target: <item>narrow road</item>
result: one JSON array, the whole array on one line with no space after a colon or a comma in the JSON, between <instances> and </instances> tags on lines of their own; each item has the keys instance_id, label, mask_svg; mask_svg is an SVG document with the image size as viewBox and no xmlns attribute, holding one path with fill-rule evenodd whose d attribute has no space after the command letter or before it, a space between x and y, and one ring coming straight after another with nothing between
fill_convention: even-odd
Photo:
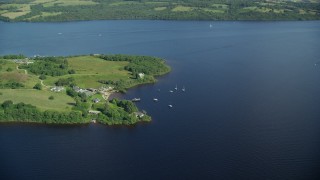
<instances>
[{"instance_id":1,"label":"narrow road","mask_svg":"<svg viewBox=\"0 0 320 180\"><path fill-rule=\"evenodd\" d=\"M49 86L46 86L43 82L43 80L40 80L41 85L45 87L45 88L49 88Z\"/></svg>"},{"instance_id":2,"label":"narrow road","mask_svg":"<svg viewBox=\"0 0 320 180\"><path fill-rule=\"evenodd\" d=\"M28 74L27 70L23 69L19 69L19 66L17 64L16 68L18 71L23 70L24 70L25 74Z\"/></svg>"}]
</instances>

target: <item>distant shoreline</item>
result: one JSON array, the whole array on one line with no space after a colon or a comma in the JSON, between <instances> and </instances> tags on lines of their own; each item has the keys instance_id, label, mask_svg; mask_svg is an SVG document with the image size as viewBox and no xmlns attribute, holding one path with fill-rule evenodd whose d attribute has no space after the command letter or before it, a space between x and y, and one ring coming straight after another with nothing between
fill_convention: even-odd
<instances>
[{"instance_id":1,"label":"distant shoreline","mask_svg":"<svg viewBox=\"0 0 320 180\"><path fill-rule=\"evenodd\" d=\"M85 22L104 21L168 21L175 22L173 21L182 22L213 22L211 23L218 22L305 22L320 21L320 16L319 19L302 20L294 19L287 19L289 20L283 19L279 20L275 19L276 20L242 20L192 20L194 19L178 20L171 19L167 20L151 19L101 19L85 20L81 20L61 21L45 21L47 22L39 21L5 21L0 19L0 22L3 23L38 23L42 24L49 23L55 24L53 23L66 23L81 22Z\"/></svg>"},{"instance_id":2,"label":"distant shoreline","mask_svg":"<svg viewBox=\"0 0 320 180\"><path fill-rule=\"evenodd\" d=\"M245 0L239 1L230 1L226 0L216 1L180 1L176 0L168 1L156 1L152 0L138 1L126 1L122 0L106 1L94 1L90 0L82 1L75 1L59 0L59 3L52 3L52 0L46 0L38 1L32 0L28 2L8 2L0 4L0 20L4 21L19 22L65 22L95 20L192 20L201 21L205 20L212 21L223 21L227 20L232 21L254 21L303 20L320 20L320 12L319 7L320 1L316 0L311 2L311 1L296 2L292 1L266 1L262 0L258 1Z\"/></svg>"}]
</instances>

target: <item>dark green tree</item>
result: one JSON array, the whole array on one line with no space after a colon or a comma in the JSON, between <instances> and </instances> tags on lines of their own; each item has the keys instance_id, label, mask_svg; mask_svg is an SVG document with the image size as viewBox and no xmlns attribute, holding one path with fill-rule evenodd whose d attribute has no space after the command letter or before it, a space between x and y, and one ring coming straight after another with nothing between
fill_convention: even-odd
<instances>
[{"instance_id":1,"label":"dark green tree","mask_svg":"<svg viewBox=\"0 0 320 180\"><path fill-rule=\"evenodd\" d=\"M7 108L13 105L13 102L11 100L7 100L2 103L2 108L6 109Z\"/></svg>"},{"instance_id":2,"label":"dark green tree","mask_svg":"<svg viewBox=\"0 0 320 180\"><path fill-rule=\"evenodd\" d=\"M36 85L32 88L39 90L42 90L42 85L39 83L35 84Z\"/></svg>"},{"instance_id":3,"label":"dark green tree","mask_svg":"<svg viewBox=\"0 0 320 180\"><path fill-rule=\"evenodd\" d=\"M42 73L39 77L39 79L44 80L46 79L46 76L43 74Z\"/></svg>"}]
</instances>

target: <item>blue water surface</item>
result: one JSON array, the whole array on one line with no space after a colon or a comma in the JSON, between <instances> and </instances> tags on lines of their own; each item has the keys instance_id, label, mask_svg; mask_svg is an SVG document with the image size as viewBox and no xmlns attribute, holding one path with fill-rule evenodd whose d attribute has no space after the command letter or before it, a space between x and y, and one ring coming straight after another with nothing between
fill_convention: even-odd
<instances>
[{"instance_id":1,"label":"blue water surface","mask_svg":"<svg viewBox=\"0 0 320 180\"><path fill-rule=\"evenodd\" d=\"M0 22L0 55L21 53L29 56L38 55L75 55L96 53L107 54L114 54L118 53L157 56L165 59L172 68L171 74L160 77L156 84L141 86L130 90L120 97L130 99L139 96L142 100L137 105L153 117L153 122L129 127L110 127L96 124L76 126L33 125L19 124L0 124L0 169L1 179L231 179L319 179L320 154L320 66L314 65L320 61L320 21L294 22L245 22L171 21L91 21L86 22L50 23L10 23ZM158 98L160 102L154 103L152 98ZM177 84L179 90L171 92ZM180 89L185 86L185 93ZM170 103L174 108L167 108Z\"/></svg>"}]
</instances>

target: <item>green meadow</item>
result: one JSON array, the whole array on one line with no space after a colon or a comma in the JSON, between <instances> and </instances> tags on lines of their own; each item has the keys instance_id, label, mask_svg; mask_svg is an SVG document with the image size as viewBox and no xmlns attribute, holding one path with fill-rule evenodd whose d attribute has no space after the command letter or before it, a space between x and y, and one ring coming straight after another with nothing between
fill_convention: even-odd
<instances>
[{"instance_id":1,"label":"green meadow","mask_svg":"<svg viewBox=\"0 0 320 180\"><path fill-rule=\"evenodd\" d=\"M74 99L68 96L63 93L57 93L46 90L24 89L0 89L0 102L5 102L3 101L10 100L14 102L12 103L17 103L24 102L24 103L33 105L37 107L42 110L49 110L66 111L70 111L73 106L75 102ZM48 99L51 95L55 98L52 100Z\"/></svg>"},{"instance_id":2,"label":"green meadow","mask_svg":"<svg viewBox=\"0 0 320 180\"><path fill-rule=\"evenodd\" d=\"M131 74L123 68L129 63L122 61L106 61L97 57L93 56L79 56L77 57L72 57L68 58L69 68L75 70L77 74L70 74L62 76L49 77L44 81L45 85L53 86L56 81L61 78L67 78L72 77L75 79L75 83L80 87L85 88L98 88L104 85L98 82L100 80L118 80L122 79L125 80L129 79L131 76Z\"/></svg>"}]
</instances>

